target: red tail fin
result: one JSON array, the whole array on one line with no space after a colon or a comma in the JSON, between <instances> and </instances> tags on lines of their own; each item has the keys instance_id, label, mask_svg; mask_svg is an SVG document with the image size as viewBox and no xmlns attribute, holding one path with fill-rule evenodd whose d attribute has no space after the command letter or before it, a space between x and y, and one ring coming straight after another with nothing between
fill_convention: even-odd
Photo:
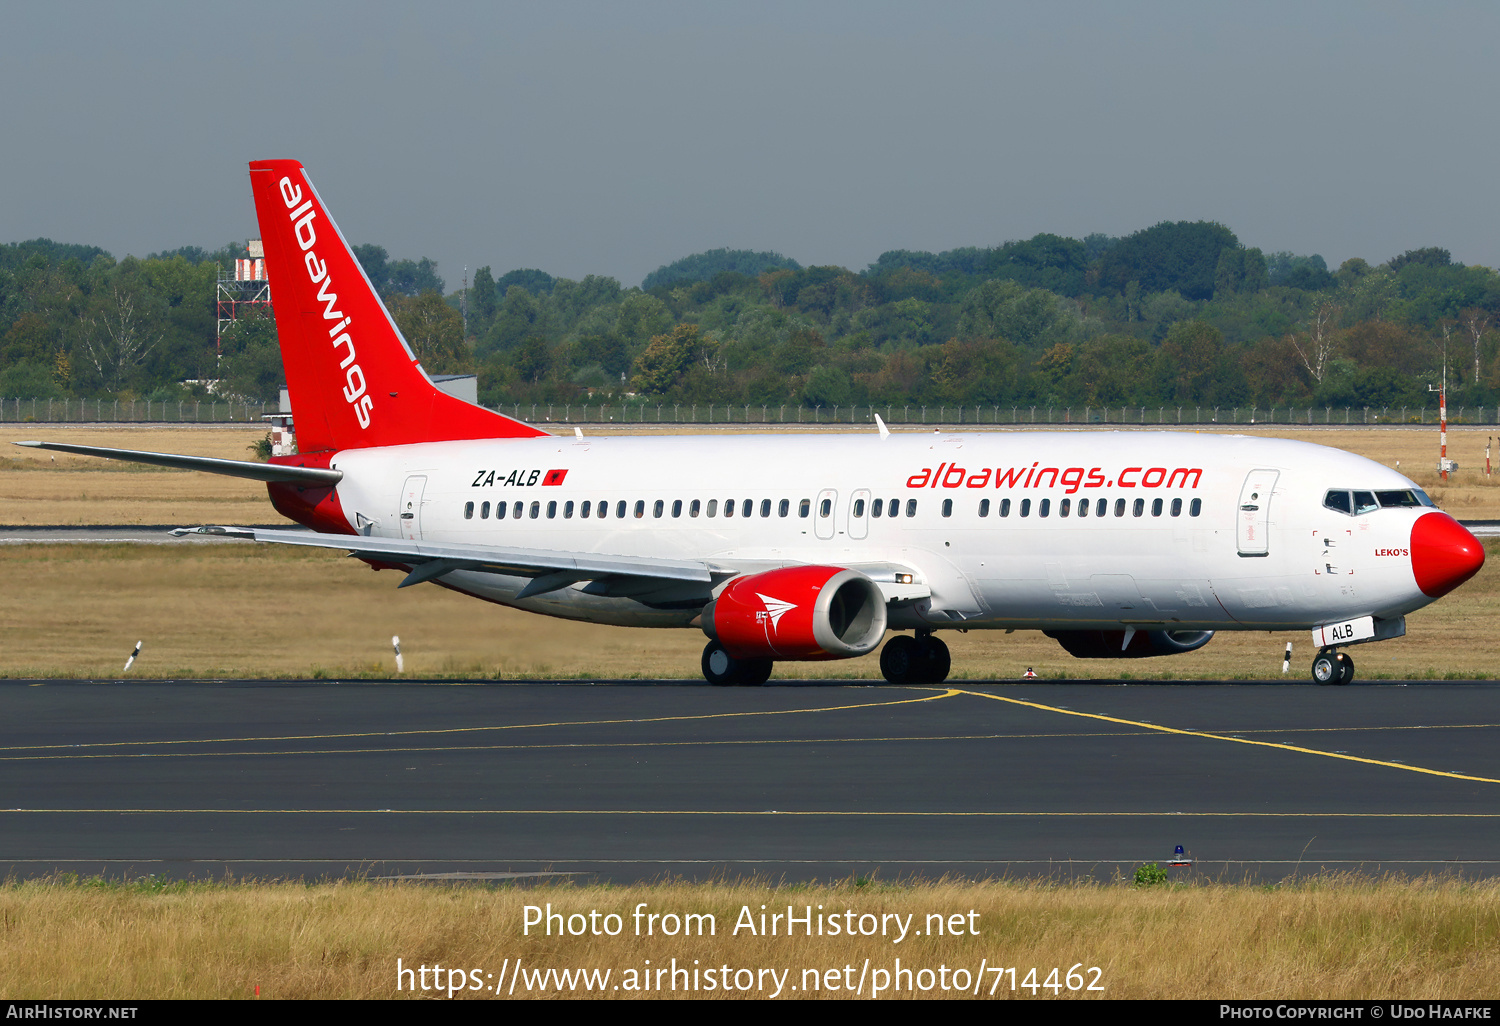
<instances>
[{"instance_id":1,"label":"red tail fin","mask_svg":"<svg viewBox=\"0 0 1500 1026\"><path fill-rule=\"evenodd\" d=\"M263 240L281 351L294 413L299 449L304 452L422 442L504 437L533 437L547 434L528 425L472 405L438 390L421 368L297 160L274 160L250 163L251 184Z\"/></svg>"}]
</instances>

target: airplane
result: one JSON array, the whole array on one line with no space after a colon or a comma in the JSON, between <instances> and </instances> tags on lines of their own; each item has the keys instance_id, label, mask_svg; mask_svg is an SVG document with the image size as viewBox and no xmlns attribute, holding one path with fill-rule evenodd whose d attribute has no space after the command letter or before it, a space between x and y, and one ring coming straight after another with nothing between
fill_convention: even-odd
<instances>
[{"instance_id":1,"label":"airplane","mask_svg":"<svg viewBox=\"0 0 1500 1026\"><path fill-rule=\"evenodd\" d=\"M438 391L393 322L299 162L272 159L249 164L299 452L260 463L47 442L18 444L262 480L278 513L312 531L209 526L176 531L343 550L373 567L403 573L399 588L426 582L520 610L595 623L700 630L707 636L700 669L712 685L764 684L776 663L878 656L883 677L894 684L937 684L948 677L951 658L941 630L1041 630L1077 658L1140 658L1194 652L1220 631L1311 631L1317 652L1311 675L1320 684L1348 684L1355 674L1348 647L1404 636L1406 616L1473 578L1485 561L1481 544L1408 478L1375 462L1328 447L1288 440L1161 432L891 432L879 417L867 434L614 437L556 435Z\"/></svg>"}]
</instances>

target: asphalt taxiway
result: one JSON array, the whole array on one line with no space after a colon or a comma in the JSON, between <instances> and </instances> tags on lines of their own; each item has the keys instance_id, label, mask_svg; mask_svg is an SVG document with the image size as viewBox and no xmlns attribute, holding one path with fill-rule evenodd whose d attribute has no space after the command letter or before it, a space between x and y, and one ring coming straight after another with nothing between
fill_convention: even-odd
<instances>
[{"instance_id":1,"label":"asphalt taxiway","mask_svg":"<svg viewBox=\"0 0 1500 1026\"><path fill-rule=\"evenodd\" d=\"M1196 864L1172 872L1216 879L1275 879L1324 871L1500 876L1500 683L1392 682L1323 689L1309 684L1135 683L1006 684L954 682L932 688L820 682L731 689L679 682L0 681L0 873L23 878L58 872L135 876L514 878L558 872L612 880L757 876L773 880L993 876L1107 879L1186 847Z\"/></svg>"}]
</instances>

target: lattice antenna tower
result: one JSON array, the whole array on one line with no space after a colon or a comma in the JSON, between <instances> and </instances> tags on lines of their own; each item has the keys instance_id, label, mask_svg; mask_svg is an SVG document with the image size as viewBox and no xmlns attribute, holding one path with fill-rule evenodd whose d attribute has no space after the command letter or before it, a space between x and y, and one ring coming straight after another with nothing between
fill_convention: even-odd
<instances>
[{"instance_id":1,"label":"lattice antenna tower","mask_svg":"<svg viewBox=\"0 0 1500 1026\"><path fill-rule=\"evenodd\" d=\"M227 275L221 270L217 285L216 312L217 319L216 340L216 359L222 358L222 337L227 327L254 308L261 307L264 313L270 314L271 297L265 269L264 251L261 239L252 239L247 241L246 256L235 260L232 274Z\"/></svg>"}]
</instances>

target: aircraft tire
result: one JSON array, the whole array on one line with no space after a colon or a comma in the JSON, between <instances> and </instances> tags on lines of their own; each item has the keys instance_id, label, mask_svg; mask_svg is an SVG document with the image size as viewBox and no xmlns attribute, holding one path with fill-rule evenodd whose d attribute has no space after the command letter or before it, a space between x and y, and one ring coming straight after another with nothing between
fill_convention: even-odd
<instances>
[{"instance_id":1,"label":"aircraft tire","mask_svg":"<svg viewBox=\"0 0 1500 1026\"><path fill-rule=\"evenodd\" d=\"M945 681L951 669L951 657L947 644L935 636L930 635L918 640L922 658L922 671L920 683L931 684L939 684Z\"/></svg>"},{"instance_id":2,"label":"aircraft tire","mask_svg":"<svg viewBox=\"0 0 1500 1026\"><path fill-rule=\"evenodd\" d=\"M1340 674L1335 683L1339 685L1347 685L1353 682L1355 670L1354 663L1351 657L1346 653L1340 653L1337 658L1339 663Z\"/></svg>"},{"instance_id":3,"label":"aircraft tire","mask_svg":"<svg viewBox=\"0 0 1500 1026\"><path fill-rule=\"evenodd\" d=\"M889 684L902 685L920 682L920 672L922 668L921 647L916 639L908 635L898 633L887 641L880 655L880 667L882 674Z\"/></svg>"},{"instance_id":4,"label":"aircraft tire","mask_svg":"<svg viewBox=\"0 0 1500 1026\"><path fill-rule=\"evenodd\" d=\"M703 675L709 684L716 686L733 686L745 683L746 660L740 660L731 656L718 641L711 641L706 645L701 658L701 667Z\"/></svg>"},{"instance_id":5,"label":"aircraft tire","mask_svg":"<svg viewBox=\"0 0 1500 1026\"><path fill-rule=\"evenodd\" d=\"M1325 686L1341 683L1342 679L1341 665L1334 652L1320 652L1313 661L1311 672L1314 682L1320 685Z\"/></svg>"},{"instance_id":6,"label":"aircraft tire","mask_svg":"<svg viewBox=\"0 0 1500 1026\"><path fill-rule=\"evenodd\" d=\"M741 659L741 684L755 686L765 684L769 678L774 668L774 662L771 658Z\"/></svg>"}]
</instances>

